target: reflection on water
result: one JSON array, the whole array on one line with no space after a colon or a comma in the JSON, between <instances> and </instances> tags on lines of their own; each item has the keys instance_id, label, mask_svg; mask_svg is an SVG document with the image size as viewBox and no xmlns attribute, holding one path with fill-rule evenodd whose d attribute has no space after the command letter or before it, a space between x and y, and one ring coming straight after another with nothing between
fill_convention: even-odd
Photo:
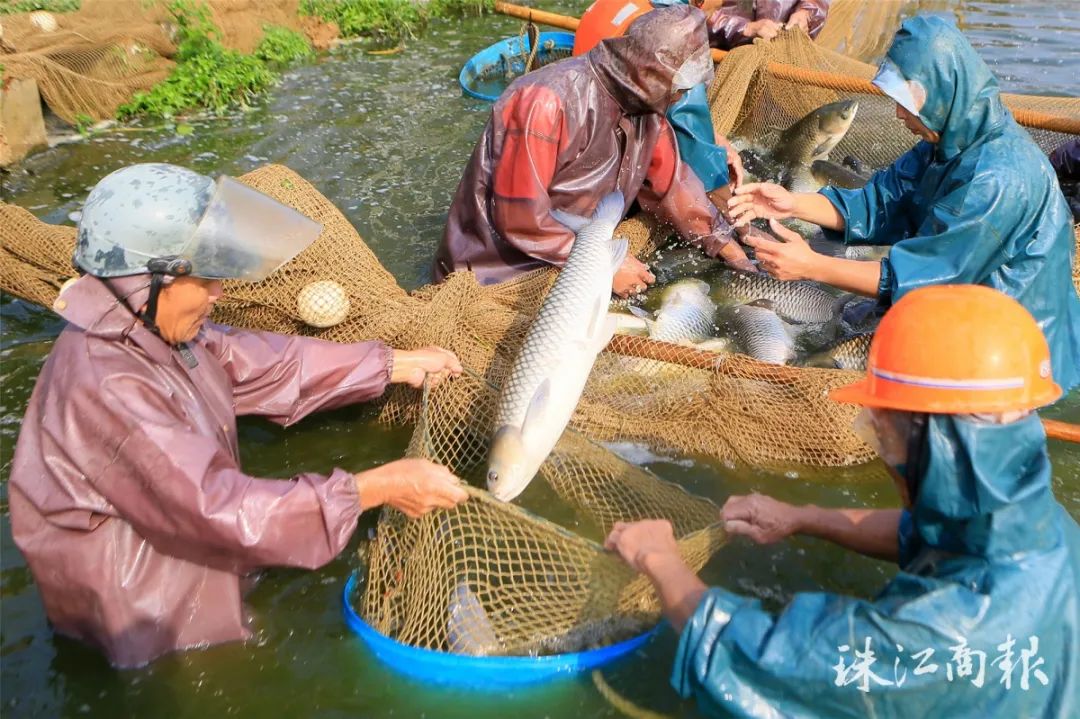
<instances>
[{"instance_id":1,"label":"reflection on water","mask_svg":"<svg viewBox=\"0 0 1080 719\"><path fill-rule=\"evenodd\" d=\"M416 716L461 717L618 716L584 678L494 697L419 686L386 671L347 631L340 617L339 593L355 559L350 551L320 572L269 570L250 596L258 640L169 658L140 671L114 672L88 647L51 635L28 571L12 542L7 514L7 477L21 417L38 371L61 324L48 312L5 298L0 305L0 531L2 618L0 629L4 716ZM198 121L190 138L159 128L128 128L35 155L6 180L5 197L52 222L65 222L100 176L136 161L174 161L204 172L240 174L268 162L283 162L298 171L341 208L405 287L421 285L462 168L490 107L462 97L455 78L465 59L497 38L518 34L519 22L495 18L436 24L428 36L394 57L372 57L354 46L289 73L273 96L252 113L219 121ZM1072 71L1080 57L1080 12L1071 0L1013 3L984 1L934 4L933 10L955 14L1009 90L1077 94ZM258 420L239 423L244 466L257 475L283 477L300 470L327 471L335 465L357 471L402 454L409 431L379 428L372 409L354 408L313 418L287 431ZM734 541L706 569L707 578L778 606L796 591L826 589L869 595L891 574L889 566L805 538L765 549ZM692 456L671 461L622 446L660 475L721 503L729 494L764 490L791 501L834 505L895 505L893 489L874 468L777 474L719 466ZM693 708L678 701L666 683L675 639L666 631L638 655L606 672L615 688L652 709L692 716ZM1080 447L1052 443L1056 492L1074 515L1080 514ZM1080 393L1076 393L1051 415L1080 421ZM374 523L372 516L362 518L354 547Z\"/></svg>"}]
</instances>

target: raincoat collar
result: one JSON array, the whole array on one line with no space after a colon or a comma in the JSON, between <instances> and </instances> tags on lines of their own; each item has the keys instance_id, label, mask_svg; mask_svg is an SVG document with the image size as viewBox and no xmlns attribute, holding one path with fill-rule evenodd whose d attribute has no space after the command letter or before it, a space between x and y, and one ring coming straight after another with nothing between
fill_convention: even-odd
<instances>
[{"instance_id":1,"label":"raincoat collar","mask_svg":"<svg viewBox=\"0 0 1080 719\"><path fill-rule=\"evenodd\" d=\"M146 352L156 363L165 364L171 361L174 355L173 348L158 336L145 327L133 312L145 304L149 293L150 275L139 275L109 279L112 290L99 278L85 274L62 291L54 303L53 308L60 316L89 335L109 340L130 339ZM126 307L118 298L126 298Z\"/></svg>"},{"instance_id":2,"label":"raincoat collar","mask_svg":"<svg viewBox=\"0 0 1080 719\"><path fill-rule=\"evenodd\" d=\"M986 64L957 28L943 19L935 16L918 16L905 21L895 37L886 57L907 81L919 82L926 91L926 100L918 115L922 122L941 136L935 151L938 160L948 161L1002 127L1010 115L1001 100L997 81Z\"/></svg>"},{"instance_id":3,"label":"raincoat collar","mask_svg":"<svg viewBox=\"0 0 1080 719\"><path fill-rule=\"evenodd\" d=\"M676 72L699 48L709 45L704 13L685 4L651 10L635 20L624 35L603 40L586 55L592 69L605 89L628 115L638 115L654 113L664 115L673 101L672 81Z\"/></svg>"},{"instance_id":4,"label":"raincoat collar","mask_svg":"<svg viewBox=\"0 0 1080 719\"><path fill-rule=\"evenodd\" d=\"M921 483L911 511L915 531L923 545L950 553L990 558L1048 549L1057 545L1061 539L1056 502L1051 491L1051 472L1044 431L1040 419L1034 414L1010 424L986 424L952 415L930 415L922 455L919 461Z\"/></svg>"}]
</instances>

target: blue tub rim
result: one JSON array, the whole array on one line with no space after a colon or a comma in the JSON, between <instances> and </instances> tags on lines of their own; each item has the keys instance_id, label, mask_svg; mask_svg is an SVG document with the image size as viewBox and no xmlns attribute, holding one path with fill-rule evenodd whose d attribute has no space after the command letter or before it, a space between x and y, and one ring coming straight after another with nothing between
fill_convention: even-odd
<instances>
[{"instance_id":1,"label":"blue tub rim","mask_svg":"<svg viewBox=\"0 0 1080 719\"><path fill-rule=\"evenodd\" d=\"M459 74L459 84L466 95L473 98L489 102L495 101L498 96L493 96L478 92L469 87L468 80L476 74L475 68L491 64L506 54L515 55L520 54L512 50L512 46L521 41L519 37L513 36L499 41L476 53L464 64ZM566 32L549 32L540 32L538 38L541 43L547 40L554 40L557 48L572 49L574 40L574 33ZM526 37L526 52L530 52L531 48Z\"/></svg>"},{"instance_id":2,"label":"blue tub rim","mask_svg":"<svg viewBox=\"0 0 1080 719\"><path fill-rule=\"evenodd\" d=\"M342 595L343 614L349 628L360 637L381 662L405 675L428 682L466 687L490 689L537 684L563 677L569 677L604 666L635 651L651 639L657 630L658 625L632 638L607 646L581 652L534 657L476 657L405 645L375 630L356 613L350 600L355 592L359 579L358 572L353 571L346 583Z\"/></svg>"}]
</instances>

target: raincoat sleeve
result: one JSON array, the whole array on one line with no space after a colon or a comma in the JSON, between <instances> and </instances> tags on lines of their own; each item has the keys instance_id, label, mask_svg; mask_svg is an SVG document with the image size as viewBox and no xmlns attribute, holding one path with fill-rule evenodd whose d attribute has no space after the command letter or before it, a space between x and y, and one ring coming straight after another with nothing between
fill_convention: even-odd
<instances>
[{"instance_id":1,"label":"raincoat sleeve","mask_svg":"<svg viewBox=\"0 0 1080 719\"><path fill-rule=\"evenodd\" d=\"M950 583L927 587L919 578L903 575L896 582L911 582L906 594L874 602L824 593L801 593L777 616L763 610L757 600L749 600L719 588L709 589L681 634L671 683L684 698L695 698L706 714L720 716L868 716L876 702L902 697L908 709L932 704L956 689L943 670L916 675L917 660L908 663L911 655L926 647L938 647L936 663L946 659L945 649L956 644L956 632L976 623L986 604L983 597ZM861 663L856 653L870 652ZM865 678L868 692L858 688ZM900 655L906 657L903 666L895 659Z\"/></svg>"},{"instance_id":2,"label":"raincoat sleeve","mask_svg":"<svg viewBox=\"0 0 1080 719\"><path fill-rule=\"evenodd\" d=\"M724 3L724 5L713 12L707 19L707 26L711 46L723 49L730 49L747 42L747 38L741 33L751 19L739 12L738 3Z\"/></svg>"},{"instance_id":3,"label":"raincoat sleeve","mask_svg":"<svg viewBox=\"0 0 1080 719\"><path fill-rule=\"evenodd\" d=\"M808 13L808 24L809 36L815 39L821 31L827 18L829 7L829 0L800 0L791 12L804 11Z\"/></svg>"},{"instance_id":4,"label":"raincoat sleeve","mask_svg":"<svg viewBox=\"0 0 1080 719\"><path fill-rule=\"evenodd\" d=\"M916 288L929 285L978 283L990 276L1010 259L1007 240L1017 232L1017 214L1008 194L1016 185L999 172L978 172L967 182L961 182L939 197L928 213L926 219L913 235L895 244L883 261L878 296L880 303L890 304ZM1041 268L1040 262L1015 263L1010 272L1009 283L1017 287L1028 287Z\"/></svg>"},{"instance_id":5,"label":"raincoat sleeve","mask_svg":"<svg viewBox=\"0 0 1080 719\"><path fill-rule=\"evenodd\" d=\"M664 121L664 130L657 143L644 184L637 198L644 208L671 224L682 238L700 247L709 255L715 257L731 239L733 230L719 213L706 194L702 183L686 163L680 159L671 125Z\"/></svg>"},{"instance_id":6,"label":"raincoat sleeve","mask_svg":"<svg viewBox=\"0 0 1080 719\"><path fill-rule=\"evenodd\" d=\"M914 191L931 160L933 148L929 143L922 142L899 158L890 166L876 173L864 187L856 189L826 187L819 191L833 204L844 220L844 228L840 231L824 230L826 237L849 244L894 244L915 230L909 219Z\"/></svg>"},{"instance_id":7,"label":"raincoat sleeve","mask_svg":"<svg viewBox=\"0 0 1080 719\"><path fill-rule=\"evenodd\" d=\"M703 83L693 88L671 106L666 116L674 131L680 156L689 166L702 183L705 191L709 192L730 183L726 149L716 144L714 129L707 100L706 85Z\"/></svg>"},{"instance_id":8,"label":"raincoat sleeve","mask_svg":"<svg viewBox=\"0 0 1080 719\"><path fill-rule=\"evenodd\" d=\"M562 267L569 255L575 234L550 216L551 200L548 193L555 171L564 132L565 123L561 99L550 89L540 85L529 85L517 90L507 101L496 106L495 112L500 112L505 130L503 145L492 172L493 192L492 216L495 228L504 240L528 256Z\"/></svg>"},{"instance_id":9,"label":"raincoat sleeve","mask_svg":"<svg viewBox=\"0 0 1080 719\"><path fill-rule=\"evenodd\" d=\"M232 383L234 406L237 415L260 415L287 427L314 412L374 399L382 394L389 381L393 359L393 350L381 342L374 341L351 344L341 344L312 338L251 331L207 324L206 347L217 356Z\"/></svg>"},{"instance_id":10,"label":"raincoat sleeve","mask_svg":"<svg viewBox=\"0 0 1080 719\"><path fill-rule=\"evenodd\" d=\"M74 417L92 418L95 430L93 441L107 445L86 469L88 482L157 550L175 557L241 574L263 566L319 567L338 555L354 531L360 511L358 491L353 474L337 469L328 477L307 473L285 480L256 478L242 472L227 443L195 427L203 418L191 418L155 384L153 377L127 373L107 374L98 393L86 393L70 399Z\"/></svg>"}]
</instances>

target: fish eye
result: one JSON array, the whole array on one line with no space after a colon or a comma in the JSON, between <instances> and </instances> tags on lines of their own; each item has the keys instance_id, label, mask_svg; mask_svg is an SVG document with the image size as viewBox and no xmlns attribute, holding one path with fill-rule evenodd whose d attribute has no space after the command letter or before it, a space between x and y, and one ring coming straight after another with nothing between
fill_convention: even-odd
<instances>
[{"instance_id":1,"label":"fish eye","mask_svg":"<svg viewBox=\"0 0 1080 719\"><path fill-rule=\"evenodd\" d=\"M498 472L494 470L488 471L487 478L488 482L497 482L499 478Z\"/></svg>"}]
</instances>

